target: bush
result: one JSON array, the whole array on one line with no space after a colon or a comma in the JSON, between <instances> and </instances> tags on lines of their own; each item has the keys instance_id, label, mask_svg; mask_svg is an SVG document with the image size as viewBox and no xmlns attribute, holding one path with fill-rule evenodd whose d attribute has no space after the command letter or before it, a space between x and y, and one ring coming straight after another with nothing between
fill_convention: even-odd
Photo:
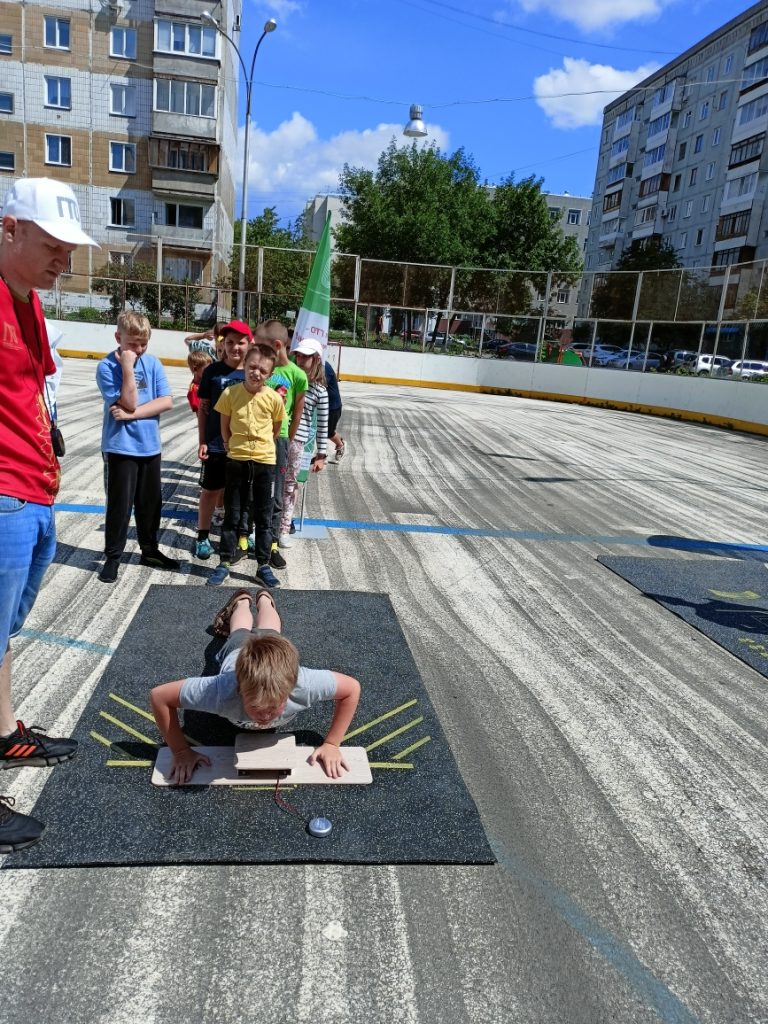
<instances>
[{"instance_id":1,"label":"bush","mask_svg":"<svg viewBox=\"0 0 768 1024\"><path fill-rule=\"evenodd\" d=\"M72 310L65 315L64 319L68 321L87 323L95 323L104 324L110 322L106 312L97 308L88 306Z\"/></svg>"}]
</instances>

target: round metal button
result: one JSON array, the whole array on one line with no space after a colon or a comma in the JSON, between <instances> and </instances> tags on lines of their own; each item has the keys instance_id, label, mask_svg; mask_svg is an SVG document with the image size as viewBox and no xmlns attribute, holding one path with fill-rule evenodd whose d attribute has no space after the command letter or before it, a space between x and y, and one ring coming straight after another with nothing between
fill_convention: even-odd
<instances>
[{"instance_id":1,"label":"round metal button","mask_svg":"<svg viewBox=\"0 0 768 1024\"><path fill-rule=\"evenodd\" d=\"M328 836L332 829L332 824L330 820L322 816L311 819L308 825L308 831L312 836L320 838Z\"/></svg>"}]
</instances>

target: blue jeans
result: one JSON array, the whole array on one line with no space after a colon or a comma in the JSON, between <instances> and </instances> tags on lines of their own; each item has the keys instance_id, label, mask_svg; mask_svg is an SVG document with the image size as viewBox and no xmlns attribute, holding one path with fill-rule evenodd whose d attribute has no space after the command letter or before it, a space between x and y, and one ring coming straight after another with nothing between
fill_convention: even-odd
<instances>
[{"instance_id":1,"label":"blue jeans","mask_svg":"<svg viewBox=\"0 0 768 1024\"><path fill-rule=\"evenodd\" d=\"M20 631L34 603L45 572L54 557L56 546L54 507L27 502L11 496L0 495L0 662L4 656L10 639Z\"/></svg>"}]
</instances>

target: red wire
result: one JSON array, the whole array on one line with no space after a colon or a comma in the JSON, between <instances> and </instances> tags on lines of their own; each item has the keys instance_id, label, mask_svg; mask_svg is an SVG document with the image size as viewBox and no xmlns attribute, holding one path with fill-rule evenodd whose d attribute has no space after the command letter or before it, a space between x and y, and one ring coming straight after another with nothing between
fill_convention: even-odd
<instances>
[{"instance_id":1,"label":"red wire","mask_svg":"<svg viewBox=\"0 0 768 1024\"><path fill-rule=\"evenodd\" d=\"M274 793L274 801L282 809L299 817L307 823L307 819L304 819L303 814L281 796L279 790L281 779L280 775L278 775L276 782Z\"/></svg>"}]
</instances>

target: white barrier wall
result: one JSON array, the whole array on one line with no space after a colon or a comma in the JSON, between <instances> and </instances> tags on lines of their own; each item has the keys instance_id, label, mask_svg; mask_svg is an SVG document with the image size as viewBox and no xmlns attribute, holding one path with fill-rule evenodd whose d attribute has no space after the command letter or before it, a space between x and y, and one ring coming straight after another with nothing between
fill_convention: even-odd
<instances>
[{"instance_id":1,"label":"white barrier wall","mask_svg":"<svg viewBox=\"0 0 768 1024\"><path fill-rule=\"evenodd\" d=\"M342 347L340 353L340 371L342 378L383 383L407 383L421 386L456 387L469 390L515 392L528 396L605 405L705 421L768 434L768 385L739 381L503 360ZM64 332L58 347L62 353L101 356L114 349L114 329L103 325L58 321L51 321ZM187 353L183 332L157 330L152 333L149 351L164 361L185 362Z\"/></svg>"}]
</instances>

